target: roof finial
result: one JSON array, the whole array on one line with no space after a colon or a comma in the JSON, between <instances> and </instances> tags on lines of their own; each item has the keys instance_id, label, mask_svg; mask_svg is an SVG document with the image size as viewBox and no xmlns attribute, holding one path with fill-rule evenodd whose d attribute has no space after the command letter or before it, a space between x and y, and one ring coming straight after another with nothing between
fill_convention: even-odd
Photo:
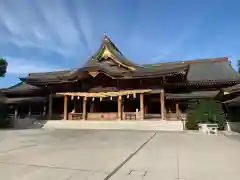
<instances>
[{"instance_id":1,"label":"roof finial","mask_svg":"<svg viewBox=\"0 0 240 180\"><path fill-rule=\"evenodd\" d=\"M107 34L108 33L104 32L104 39L107 40L108 38Z\"/></svg>"}]
</instances>

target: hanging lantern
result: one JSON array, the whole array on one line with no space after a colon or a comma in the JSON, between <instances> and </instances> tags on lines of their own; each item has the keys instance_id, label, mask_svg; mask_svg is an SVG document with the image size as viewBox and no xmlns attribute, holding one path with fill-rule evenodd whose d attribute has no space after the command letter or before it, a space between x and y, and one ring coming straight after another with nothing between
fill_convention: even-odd
<instances>
[{"instance_id":1,"label":"hanging lantern","mask_svg":"<svg viewBox=\"0 0 240 180\"><path fill-rule=\"evenodd\" d=\"M79 95L77 99L80 99L80 97Z\"/></svg>"},{"instance_id":2,"label":"hanging lantern","mask_svg":"<svg viewBox=\"0 0 240 180\"><path fill-rule=\"evenodd\" d=\"M100 97L100 101L102 101L102 97Z\"/></svg>"},{"instance_id":3,"label":"hanging lantern","mask_svg":"<svg viewBox=\"0 0 240 180\"><path fill-rule=\"evenodd\" d=\"M134 93L133 96L133 98L136 98L136 93Z\"/></svg>"},{"instance_id":4,"label":"hanging lantern","mask_svg":"<svg viewBox=\"0 0 240 180\"><path fill-rule=\"evenodd\" d=\"M71 100L75 99L74 98L74 96L71 96Z\"/></svg>"},{"instance_id":5,"label":"hanging lantern","mask_svg":"<svg viewBox=\"0 0 240 180\"><path fill-rule=\"evenodd\" d=\"M129 94L128 93L127 98L129 98Z\"/></svg>"},{"instance_id":6,"label":"hanging lantern","mask_svg":"<svg viewBox=\"0 0 240 180\"><path fill-rule=\"evenodd\" d=\"M93 97L92 100L93 101L96 99Z\"/></svg>"},{"instance_id":7,"label":"hanging lantern","mask_svg":"<svg viewBox=\"0 0 240 180\"><path fill-rule=\"evenodd\" d=\"M111 95L110 100L112 100L112 96Z\"/></svg>"}]
</instances>

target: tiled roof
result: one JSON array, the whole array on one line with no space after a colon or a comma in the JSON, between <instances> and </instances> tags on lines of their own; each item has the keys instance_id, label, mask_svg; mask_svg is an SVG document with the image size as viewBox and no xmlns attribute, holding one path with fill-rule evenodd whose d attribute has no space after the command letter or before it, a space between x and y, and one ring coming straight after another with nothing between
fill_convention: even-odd
<instances>
[{"instance_id":1,"label":"tiled roof","mask_svg":"<svg viewBox=\"0 0 240 180\"><path fill-rule=\"evenodd\" d=\"M180 100L189 99L199 99L214 98L218 95L220 91L193 91L195 92L184 93L180 93L174 94L170 93L166 93L166 98L169 99L176 99Z\"/></svg>"},{"instance_id":2,"label":"tiled roof","mask_svg":"<svg viewBox=\"0 0 240 180\"><path fill-rule=\"evenodd\" d=\"M227 91L234 92L240 92L240 84L236 84L236 85L225 88L221 89L224 91L226 91L229 92Z\"/></svg>"},{"instance_id":3,"label":"tiled roof","mask_svg":"<svg viewBox=\"0 0 240 180\"><path fill-rule=\"evenodd\" d=\"M2 89L1 92L5 94L16 93L25 92L23 93L30 92L35 92L40 90L42 89L36 86L31 85L24 82L21 82L17 84L8 88Z\"/></svg>"},{"instance_id":4,"label":"tiled roof","mask_svg":"<svg viewBox=\"0 0 240 180\"><path fill-rule=\"evenodd\" d=\"M77 78L80 72L86 72L90 70L100 71L100 72L108 74L117 79L152 77L156 77L165 76L172 74L186 74L186 82L215 82L240 81L240 75L234 70L229 62L227 57L215 58L192 60L173 62L168 62L153 64L142 65L138 65L126 59L123 55L110 39L110 38L104 35L104 39L102 43L100 48L95 55L86 62L83 67L72 70L61 71L41 73L30 73L27 78L23 78L20 80L31 82L35 82L32 84L45 83L53 83L74 80L74 78ZM119 63L131 68L123 68L106 63L106 61L111 62L101 56L104 52L106 47L112 56L118 60L113 61L121 62Z\"/></svg>"},{"instance_id":5,"label":"tiled roof","mask_svg":"<svg viewBox=\"0 0 240 180\"><path fill-rule=\"evenodd\" d=\"M34 103L45 102L46 100L46 98L44 97L17 97L13 98L6 98L6 99L5 103L10 104L17 104L22 103L20 104L27 103Z\"/></svg>"}]
</instances>

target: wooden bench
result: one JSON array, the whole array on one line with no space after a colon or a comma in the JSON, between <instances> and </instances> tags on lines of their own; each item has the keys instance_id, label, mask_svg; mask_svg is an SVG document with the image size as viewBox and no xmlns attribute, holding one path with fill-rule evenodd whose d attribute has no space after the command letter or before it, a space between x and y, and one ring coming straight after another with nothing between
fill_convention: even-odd
<instances>
[{"instance_id":1,"label":"wooden bench","mask_svg":"<svg viewBox=\"0 0 240 180\"><path fill-rule=\"evenodd\" d=\"M68 115L68 119L71 120L79 120L83 118L83 117L82 113L69 113Z\"/></svg>"},{"instance_id":2,"label":"wooden bench","mask_svg":"<svg viewBox=\"0 0 240 180\"><path fill-rule=\"evenodd\" d=\"M124 119L127 120L136 120L137 118L136 113L124 113Z\"/></svg>"}]
</instances>

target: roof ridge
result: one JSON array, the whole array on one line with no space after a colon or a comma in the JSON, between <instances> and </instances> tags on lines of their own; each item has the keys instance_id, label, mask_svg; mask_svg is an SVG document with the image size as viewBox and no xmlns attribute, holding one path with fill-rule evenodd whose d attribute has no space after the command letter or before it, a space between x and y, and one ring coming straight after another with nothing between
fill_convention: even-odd
<instances>
[{"instance_id":1,"label":"roof ridge","mask_svg":"<svg viewBox=\"0 0 240 180\"><path fill-rule=\"evenodd\" d=\"M217 58L207 58L201 59L191 60L179 61L177 62L181 62L196 63L205 63L206 61L217 62L223 62L228 61L228 57L221 57Z\"/></svg>"},{"instance_id":2,"label":"roof ridge","mask_svg":"<svg viewBox=\"0 0 240 180\"><path fill-rule=\"evenodd\" d=\"M73 69L62 70L58 70L43 72L37 72L29 73L28 76L40 74L52 74L60 72L65 72L72 71L78 68L71 68Z\"/></svg>"},{"instance_id":3,"label":"roof ridge","mask_svg":"<svg viewBox=\"0 0 240 180\"><path fill-rule=\"evenodd\" d=\"M25 82L20 82L7 88L5 89L11 89L16 87L24 83Z\"/></svg>"},{"instance_id":4,"label":"roof ridge","mask_svg":"<svg viewBox=\"0 0 240 180\"><path fill-rule=\"evenodd\" d=\"M188 60L176 61L167 62L163 62L152 64L143 64L143 66L156 66L168 64L184 63L190 64L199 63L214 62L226 62L230 61L228 59L228 57L219 57L217 58L208 58Z\"/></svg>"}]
</instances>

